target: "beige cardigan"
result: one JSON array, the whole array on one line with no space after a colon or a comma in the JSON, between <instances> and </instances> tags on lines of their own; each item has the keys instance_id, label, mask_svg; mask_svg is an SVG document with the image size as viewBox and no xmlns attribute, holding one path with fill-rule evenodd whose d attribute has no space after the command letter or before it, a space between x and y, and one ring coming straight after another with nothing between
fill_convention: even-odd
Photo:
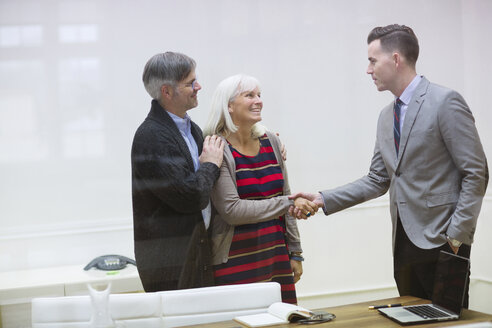
<instances>
[{"instance_id":1,"label":"beige cardigan","mask_svg":"<svg viewBox=\"0 0 492 328\"><path fill-rule=\"evenodd\" d=\"M214 265L227 263L234 230L234 226L266 221L273 219L285 214L286 224L286 232L287 244L290 252L302 252L299 233L296 219L291 216L287 213L290 205L293 205L293 201L288 199L290 192L286 169L280 151L280 141L277 136L267 131L267 135L272 145L274 152L283 174L284 180L283 196L277 196L269 199L257 200L241 200L237 192L235 162L228 145L224 149L224 159L220 171L220 176L215 185L212 191L211 197L213 205L213 212L211 226L212 252L212 260Z\"/></svg>"}]
</instances>

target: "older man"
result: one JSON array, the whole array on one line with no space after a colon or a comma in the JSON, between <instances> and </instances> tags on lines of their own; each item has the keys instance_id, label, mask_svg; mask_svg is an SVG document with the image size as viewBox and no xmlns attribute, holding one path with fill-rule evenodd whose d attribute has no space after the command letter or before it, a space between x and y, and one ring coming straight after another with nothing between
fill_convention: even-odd
<instances>
[{"instance_id":1,"label":"older man","mask_svg":"<svg viewBox=\"0 0 492 328\"><path fill-rule=\"evenodd\" d=\"M137 266L145 291L160 291L213 285L213 272L210 267L210 247L207 231L210 220L210 192L219 174L219 169L222 162L224 145L221 139L214 136L203 139L202 131L188 116L187 111L197 106L197 94L201 87L196 79L195 70L195 61L186 55L172 52L167 52L151 57L144 68L143 81L146 90L153 99L150 112L135 134L131 151L135 252Z\"/></svg>"}]
</instances>

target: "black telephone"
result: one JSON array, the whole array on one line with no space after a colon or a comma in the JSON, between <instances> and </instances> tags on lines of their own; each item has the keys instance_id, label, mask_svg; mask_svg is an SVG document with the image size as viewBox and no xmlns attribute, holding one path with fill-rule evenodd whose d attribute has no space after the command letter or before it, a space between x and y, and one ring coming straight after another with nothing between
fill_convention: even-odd
<instances>
[{"instance_id":1,"label":"black telephone","mask_svg":"<svg viewBox=\"0 0 492 328\"><path fill-rule=\"evenodd\" d=\"M84 267L86 271L95 266L97 269L107 271L120 270L126 267L128 263L132 264L136 266L135 260L119 255L103 255L105 256L100 256L94 259Z\"/></svg>"}]
</instances>

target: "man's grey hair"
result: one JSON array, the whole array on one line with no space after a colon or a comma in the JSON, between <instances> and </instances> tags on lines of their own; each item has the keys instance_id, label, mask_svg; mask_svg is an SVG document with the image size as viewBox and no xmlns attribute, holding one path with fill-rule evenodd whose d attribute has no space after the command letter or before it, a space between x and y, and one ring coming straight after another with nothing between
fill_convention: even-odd
<instances>
[{"instance_id":1,"label":"man's grey hair","mask_svg":"<svg viewBox=\"0 0 492 328\"><path fill-rule=\"evenodd\" d=\"M191 58L181 53L173 52L166 52L164 53L156 54L147 61L143 72L142 79L146 90L153 99L160 100L161 98L161 89L163 85L169 85L174 88L177 84L188 76L192 70L194 70L196 65L195 61Z\"/></svg>"}]
</instances>

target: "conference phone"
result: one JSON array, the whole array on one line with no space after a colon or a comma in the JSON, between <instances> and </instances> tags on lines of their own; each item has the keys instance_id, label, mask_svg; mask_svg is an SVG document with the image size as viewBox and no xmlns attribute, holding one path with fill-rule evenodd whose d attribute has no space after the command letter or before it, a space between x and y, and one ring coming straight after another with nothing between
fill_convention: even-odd
<instances>
[{"instance_id":1,"label":"conference phone","mask_svg":"<svg viewBox=\"0 0 492 328\"><path fill-rule=\"evenodd\" d=\"M93 267L95 267L100 270L108 271L119 270L124 269L128 264L132 264L136 266L136 261L127 257L119 255L104 255L98 257L94 259L84 267L85 272Z\"/></svg>"}]
</instances>

